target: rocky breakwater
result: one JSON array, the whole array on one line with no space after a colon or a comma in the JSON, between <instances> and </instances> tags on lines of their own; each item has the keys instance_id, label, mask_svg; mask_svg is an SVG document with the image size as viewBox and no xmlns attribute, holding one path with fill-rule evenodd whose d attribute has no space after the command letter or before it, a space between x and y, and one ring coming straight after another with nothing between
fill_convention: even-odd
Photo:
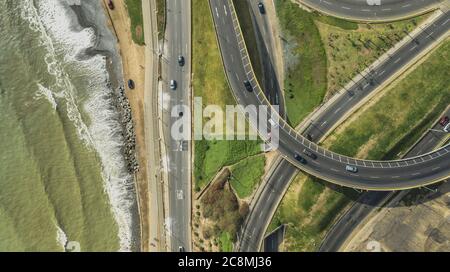
<instances>
[{"instance_id":1,"label":"rocky breakwater","mask_svg":"<svg viewBox=\"0 0 450 272\"><path fill-rule=\"evenodd\" d=\"M123 86L119 86L117 93L117 104L118 110L121 116L121 122L123 126L123 135L125 142L123 150L129 173L135 173L139 171L139 165L137 161L136 154L136 138L133 121L131 107L128 99L125 93L125 89Z\"/></svg>"}]
</instances>

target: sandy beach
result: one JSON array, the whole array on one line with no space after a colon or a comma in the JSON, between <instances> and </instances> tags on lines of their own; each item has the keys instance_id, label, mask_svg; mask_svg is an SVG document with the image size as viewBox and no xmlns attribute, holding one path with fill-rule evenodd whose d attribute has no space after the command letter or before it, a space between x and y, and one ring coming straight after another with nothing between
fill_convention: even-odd
<instances>
[{"instance_id":1,"label":"sandy beach","mask_svg":"<svg viewBox=\"0 0 450 272\"><path fill-rule=\"evenodd\" d=\"M144 113L143 109L144 93L144 71L145 59L144 46L139 46L133 42L130 29L131 24L125 4L123 0L117 0L114 2L115 6L114 10L108 10L105 0L101 0L109 19L109 25L118 40L118 50L122 58L123 68L123 75L125 82L131 79L135 82L136 87L133 91L126 87L126 95L128 98L131 106L133 117L136 136L136 150L138 162L140 166L140 170L136 175L136 184L138 195L138 201L141 223L141 251L148 251L149 246L148 241L149 218L148 213L149 207L147 173L145 165L147 164L144 128Z\"/></svg>"}]
</instances>

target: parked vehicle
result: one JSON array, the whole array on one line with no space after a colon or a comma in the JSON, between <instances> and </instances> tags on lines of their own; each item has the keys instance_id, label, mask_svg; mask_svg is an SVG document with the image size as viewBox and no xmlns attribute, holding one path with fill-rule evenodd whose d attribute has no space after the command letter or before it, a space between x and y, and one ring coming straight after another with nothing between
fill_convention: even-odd
<instances>
[{"instance_id":1,"label":"parked vehicle","mask_svg":"<svg viewBox=\"0 0 450 272\"><path fill-rule=\"evenodd\" d=\"M253 87L252 87L250 82L247 80L245 82L244 80L244 85L246 89L248 92L252 92L253 91Z\"/></svg>"},{"instance_id":2,"label":"parked vehicle","mask_svg":"<svg viewBox=\"0 0 450 272\"><path fill-rule=\"evenodd\" d=\"M346 167L346 171L354 173L357 173L358 172L358 168L356 166L348 165Z\"/></svg>"},{"instance_id":3,"label":"parked vehicle","mask_svg":"<svg viewBox=\"0 0 450 272\"><path fill-rule=\"evenodd\" d=\"M258 5L259 10L261 14L265 14L266 13L264 4L261 2L259 2Z\"/></svg>"},{"instance_id":4,"label":"parked vehicle","mask_svg":"<svg viewBox=\"0 0 450 272\"><path fill-rule=\"evenodd\" d=\"M309 150L305 149L304 148L303 153L314 160L318 159L317 158L317 155Z\"/></svg>"},{"instance_id":5,"label":"parked vehicle","mask_svg":"<svg viewBox=\"0 0 450 272\"><path fill-rule=\"evenodd\" d=\"M108 0L108 6L110 10L114 10L115 6L114 8L114 4L112 0Z\"/></svg>"},{"instance_id":6,"label":"parked vehicle","mask_svg":"<svg viewBox=\"0 0 450 272\"><path fill-rule=\"evenodd\" d=\"M128 80L128 85L129 89L133 90L134 88L135 90L135 84L133 80L131 79Z\"/></svg>"},{"instance_id":7,"label":"parked vehicle","mask_svg":"<svg viewBox=\"0 0 450 272\"><path fill-rule=\"evenodd\" d=\"M172 90L176 90L177 88L177 82L174 80L170 80L170 89Z\"/></svg>"},{"instance_id":8,"label":"parked vehicle","mask_svg":"<svg viewBox=\"0 0 450 272\"><path fill-rule=\"evenodd\" d=\"M445 116L441 118L439 122L440 125L442 126L446 126L449 122L450 120L448 116Z\"/></svg>"},{"instance_id":9,"label":"parked vehicle","mask_svg":"<svg viewBox=\"0 0 450 272\"><path fill-rule=\"evenodd\" d=\"M297 153L295 153L294 156L295 159L300 162L300 163L305 164L307 163L306 159L305 159L300 155Z\"/></svg>"}]
</instances>

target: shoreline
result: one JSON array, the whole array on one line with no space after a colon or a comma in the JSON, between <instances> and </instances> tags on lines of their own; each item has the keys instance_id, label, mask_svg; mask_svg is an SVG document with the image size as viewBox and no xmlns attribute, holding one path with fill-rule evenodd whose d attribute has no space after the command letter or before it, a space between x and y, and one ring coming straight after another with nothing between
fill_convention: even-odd
<instances>
[{"instance_id":1,"label":"shoreline","mask_svg":"<svg viewBox=\"0 0 450 272\"><path fill-rule=\"evenodd\" d=\"M86 49L80 56L80 58L101 55L106 58L106 71L109 77L108 84L112 92L114 104L120 117L118 121L121 125L122 129L122 135L125 141L123 143L123 156L129 173L133 178L136 181L136 174L139 170L135 154L135 130L132 117L130 104L125 94L125 89L123 75L123 67L120 52L116 46L117 42L117 37L112 33L108 25L109 18L104 14L106 18L98 17L98 12L104 11L104 7L102 3L97 3L85 1L78 5L69 5L71 9L76 16L77 23L82 28L93 28L96 38L94 46ZM140 251L141 245L141 238L140 219L137 196L133 194L133 206L129 211L131 214L131 238L130 251ZM134 191L137 191L136 182L134 182ZM116 223L120 226L120 221Z\"/></svg>"},{"instance_id":2,"label":"shoreline","mask_svg":"<svg viewBox=\"0 0 450 272\"><path fill-rule=\"evenodd\" d=\"M138 213L140 220L140 250L146 252L150 251L150 247L157 241L151 241L150 234L150 218L149 213L150 209L148 169L147 168L148 163L145 133L144 110L145 59L145 47L134 43L131 32L131 21L126 7L124 1L119 1L115 2L115 10L110 10L104 0L98 0L103 9L106 19L106 26L115 38L114 46L118 55L121 60L120 72L119 76L124 79L125 83L129 79L133 79L136 85L134 90L131 90L126 86L123 92L129 103L129 108L132 114L132 123L134 124L135 146L135 151L136 159L140 166L139 171L135 173L134 178L135 183Z\"/></svg>"}]
</instances>

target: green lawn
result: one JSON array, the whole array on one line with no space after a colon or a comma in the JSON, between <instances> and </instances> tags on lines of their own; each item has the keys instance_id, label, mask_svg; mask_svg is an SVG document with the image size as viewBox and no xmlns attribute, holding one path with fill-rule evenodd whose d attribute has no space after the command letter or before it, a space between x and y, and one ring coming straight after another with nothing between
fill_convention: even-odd
<instances>
[{"instance_id":1,"label":"green lawn","mask_svg":"<svg viewBox=\"0 0 450 272\"><path fill-rule=\"evenodd\" d=\"M413 144L450 103L450 91L448 87L450 83L450 43L447 41L415 70L400 82L389 89L379 101L357 113L356 118L349 120L325 141L325 145L334 151L348 155L374 159L390 159L397 158ZM282 224L288 224L285 243L285 251L315 251L335 219L351 201L359 195L354 190L337 188L314 178L299 174L291 185L271 223L269 231Z\"/></svg>"},{"instance_id":2,"label":"green lawn","mask_svg":"<svg viewBox=\"0 0 450 272\"><path fill-rule=\"evenodd\" d=\"M232 176L231 183L239 198L243 199L251 195L253 191L259 183L264 173L265 162L266 160L264 155L260 155L254 156L241 161L235 165L231 167Z\"/></svg>"},{"instance_id":3,"label":"green lawn","mask_svg":"<svg viewBox=\"0 0 450 272\"><path fill-rule=\"evenodd\" d=\"M232 165L246 158L257 154L261 152L260 141L227 141L223 140L219 141L209 141L203 140L201 141L196 141L195 152L194 172L197 186L201 188L208 183L223 166Z\"/></svg>"},{"instance_id":4,"label":"green lawn","mask_svg":"<svg viewBox=\"0 0 450 272\"><path fill-rule=\"evenodd\" d=\"M142 0L127 0L125 1L131 21L131 29L133 41L137 44L142 45L145 43L143 25L142 1Z\"/></svg>"},{"instance_id":5,"label":"green lawn","mask_svg":"<svg viewBox=\"0 0 450 272\"><path fill-rule=\"evenodd\" d=\"M327 63L326 54L319 31L314 21L314 14L305 11L289 0L275 0L276 9L282 31L282 42L285 48L284 58L285 60L285 96L287 112L290 124L294 126L298 125L302 119L317 107L322 101L327 89Z\"/></svg>"},{"instance_id":6,"label":"green lawn","mask_svg":"<svg viewBox=\"0 0 450 272\"><path fill-rule=\"evenodd\" d=\"M219 238L219 240L221 252L232 252L233 250L233 244L231 239L231 235L227 232L222 232L222 233Z\"/></svg>"}]
</instances>

